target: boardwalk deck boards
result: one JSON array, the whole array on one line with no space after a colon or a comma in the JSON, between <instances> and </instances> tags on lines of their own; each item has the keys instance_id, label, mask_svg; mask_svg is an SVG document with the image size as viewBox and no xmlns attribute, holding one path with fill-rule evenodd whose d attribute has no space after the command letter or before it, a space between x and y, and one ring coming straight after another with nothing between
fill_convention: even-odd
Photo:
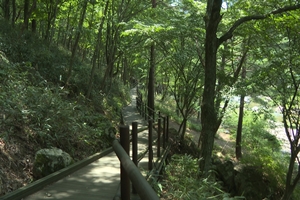
<instances>
[{"instance_id":1,"label":"boardwalk deck boards","mask_svg":"<svg viewBox=\"0 0 300 200\"><path fill-rule=\"evenodd\" d=\"M45 199L49 200L53 199L76 200L88 199L91 200L95 199L112 200L118 191L120 183L120 162L114 152L96 161L51 185L48 186L36 193L25 198L25 200L38 200ZM135 100L136 98L136 89L131 89L131 104L123 109L124 122L129 125L131 130L131 125L133 121L138 122L138 129L147 125L135 108L136 104ZM138 154L146 148L148 139L147 130L146 130L138 134ZM147 167L148 160L147 155L140 161L139 167L145 169L140 171L146 176L145 170ZM135 195L132 199L138 199Z\"/></svg>"}]
</instances>

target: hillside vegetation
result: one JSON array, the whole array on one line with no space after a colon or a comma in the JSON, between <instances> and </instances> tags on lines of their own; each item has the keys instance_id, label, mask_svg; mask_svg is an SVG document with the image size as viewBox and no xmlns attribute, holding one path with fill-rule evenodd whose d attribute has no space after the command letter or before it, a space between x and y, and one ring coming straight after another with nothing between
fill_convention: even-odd
<instances>
[{"instance_id":1,"label":"hillside vegetation","mask_svg":"<svg viewBox=\"0 0 300 200\"><path fill-rule=\"evenodd\" d=\"M38 39L36 35L30 32L22 32L12 28L7 24L1 21L0 26L0 170L0 179L3 185L0 191L0 196L27 184L33 181L32 172L32 165L35 152L42 148L57 147L67 152L77 161L102 150L110 146L116 131L116 126L120 120L120 108L127 103L128 97L127 87L118 81L114 82L112 87L101 87L101 77L95 77L95 86L90 99L84 97L87 89L87 73L90 67L85 61L76 60L73 77L67 86L65 82L66 70L71 54L62 47L50 45Z\"/></svg>"}]
</instances>

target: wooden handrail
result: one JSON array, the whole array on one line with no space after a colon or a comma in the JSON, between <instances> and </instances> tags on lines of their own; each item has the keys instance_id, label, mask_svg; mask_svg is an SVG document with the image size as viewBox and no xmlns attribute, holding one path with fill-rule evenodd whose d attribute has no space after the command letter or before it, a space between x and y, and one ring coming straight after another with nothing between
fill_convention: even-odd
<instances>
[{"instance_id":1,"label":"wooden handrail","mask_svg":"<svg viewBox=\"0 0 300 200\"><path fill-rule=\"evenodd\" d=\"M120 144L118 140L113 141L113 148L126 172L128 175L130 179L141 199L150 200L159 200L159 197L143 176L140 171L137 167L131 160L127 153L126 152ZM130 200L130 194L129 197L123 197L121 192L122 200Z\"/></svg>"},{"instance_id":2,"label":"wooden handrail","mask_svg":"<svg viewBox=\"0 0 300 200\"><path fill-rule=\"evenodd\" d=\"M160 158L160 142L161 136L165 145L166 143L166 130L163 130L163 134L161 134L162 128L161 122L162 122L161 118L158 118L157 129L155 127L152 120L148 120L148 127L143 128L137 129L137 122L132 122L132 134L131 132L132 137L131 142L132 140L132 161L127 159L130 159L128 155L129 154L129 150L124 151L124 149L122 150L126 153L126 157L119 149L118 145L116 141L114 141L113 146L114 149L121 162L121 173L124 173L124 169L128 174L128 171L135 174L140 172L137 166L138 163L146 154L148 151L148 171L154 171L160 173L163 164L167 154L168 154L169 149L164 149L162 158ZM126 177L121 174L121 191L118 192L114 199L119 199L121 196L121 199L130 200L130 195L128 187L129 183L128 184L129 178L132 182L132 189L133 193L138 193L142 199L147 199L146 197L141 195L141 193L145 195L145 191L140 191L140 187L136 187L136 185L140 186L142 183L134 183L131 177ZM146 130L148 128L148 145L143 154L144 155L137 155L137 142L138 132ZM129 145L129 140L130 135L129 132L129 125L120 125L120 140L123 141L122 144L127 149ZM157 152L158 158L153 168L153 147L156 142L157 148ZM153 141L153 130L157 132L158 137ZM166 128L166 117L164 117L164 123L163 127ZM139 177L134 181L143 181ZM123 144L124 140L128 142L128 144ZM131 166L131 162L132 162L135 167ZM148 198L152 200L152 197ZM139 176L138 174L134 176ZM123 190L122 188L127 188ZM134 171L137 170L138 172ZM123 158L123 160L120 159Z\"/></svg>"}]
</instances>

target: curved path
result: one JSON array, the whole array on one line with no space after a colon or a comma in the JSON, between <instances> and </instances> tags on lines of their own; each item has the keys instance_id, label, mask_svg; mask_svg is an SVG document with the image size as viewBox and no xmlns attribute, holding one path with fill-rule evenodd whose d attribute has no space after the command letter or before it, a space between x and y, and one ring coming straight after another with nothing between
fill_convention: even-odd
<instances>
[{"instance_id":1,"label":"curved path","mask_svg":"<svg viewBox=\"0 0 300 200\"><path fill-rule=\"evenodd\" d=\"M25 198L27 200L38 200L45 199L49 200L53 199L74 200L78 199L79 200L87 199L91 200L95 199L99 200L100 199L106 200L107 199L112 200L118 191L119 186L120 182L120 164L119 160L114 152L113 152L92 163L70 175L46 187L42 190ZM134 121L138 122L138 127L145 126L146 124L145 122L139 114L136 109L136 88L132 88L130 92L131 96L131 102L128 106L123 109L123 114L125 123L129 125ZM147 140L147 132L139 133L139 140ZM145 146L140 144L138 150L142 151ZM141 163L145 162L143 159Z\"/></svg>"}]
</instances>

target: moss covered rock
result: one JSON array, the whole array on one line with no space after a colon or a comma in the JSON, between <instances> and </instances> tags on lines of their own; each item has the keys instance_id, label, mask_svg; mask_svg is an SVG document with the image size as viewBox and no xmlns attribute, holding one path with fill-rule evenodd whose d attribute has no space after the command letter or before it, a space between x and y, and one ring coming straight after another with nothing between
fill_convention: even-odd
<instances>
[{"instance_id":1,"label":"moss covered rock","mask_svg":"<svg viewBox=\"0 0 300 200\"><path fill-rule=\"evenodd\" d=\"M50 149L42 149L36 152L35 157L33 169L33 176L37 179L44 177L54 172L64 168L74 163L74 162L71 156L67 153L57 148L52 148Z\"/></svg>"}]
</instances>

